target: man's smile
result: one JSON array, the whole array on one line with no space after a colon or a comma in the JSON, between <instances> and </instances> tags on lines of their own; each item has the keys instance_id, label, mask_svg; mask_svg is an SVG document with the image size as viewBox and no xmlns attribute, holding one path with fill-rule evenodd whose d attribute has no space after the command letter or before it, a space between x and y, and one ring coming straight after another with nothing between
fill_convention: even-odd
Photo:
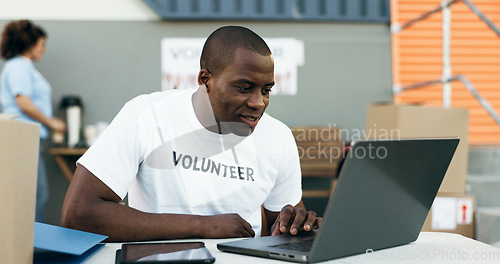
<instances>
[{"instance_id":1,"label":"man's smile","mask_svg":"<svg viewBox=\"0 0 500 264\"><path fill-rule=\"evenodd\" d=\"M253 128L255 128L257 126L258 122L261 117L259 114L259 116L255 115L240 115L241 120L250 127Z\"/></svg>"}]
</instances>

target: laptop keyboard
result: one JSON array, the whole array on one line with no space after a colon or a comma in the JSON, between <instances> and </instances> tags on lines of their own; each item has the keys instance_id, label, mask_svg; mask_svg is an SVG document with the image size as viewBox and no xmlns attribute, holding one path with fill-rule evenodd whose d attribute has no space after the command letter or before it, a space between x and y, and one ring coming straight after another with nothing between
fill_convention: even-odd
<instances>
[{"instance_id":1,"label":"laptop keyboard","mask_svg":"<svg viewBox=\"0 0 500 264\"><path fill-rule=\"evenodd\" d=\"M307 252L311 249L314 239L306 239L308 240L303 240L296 242L292 242L288 243L278 244L270 246L269 247L277 248L282 249L297 251L303 252Z\"/></svg>"}]
</instances>

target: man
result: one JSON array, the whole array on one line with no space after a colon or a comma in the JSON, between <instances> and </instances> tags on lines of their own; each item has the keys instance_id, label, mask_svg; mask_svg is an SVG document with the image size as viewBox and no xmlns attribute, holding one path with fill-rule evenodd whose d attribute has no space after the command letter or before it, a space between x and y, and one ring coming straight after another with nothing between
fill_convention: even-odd
<instances>
[{"instance_id":1,"label":"man","mask_svg":"<svg viewBox=\"0 0 500 264\"><path fill-rule=\"evenodd\" d=\"M284 124L263 113L269 103L269 94L274 83L274 62L268 46L257 34L243 27L227 26L214 31L206 41L200 60L201 69L198 75L199 90L194 91L178 90L139 96L126 104L107 129L80 160L63 205L61 220L63 226L108 235L110 241L131 241L196 237L212 238L247 237L263 234L297 233L301 231L310 231L321 225L322 220L312 211L306 212L301 199L300 167L297 148L290 130ZM118 204L128 192L130 207ZM269 224L261 228L262 218Z\"/></svg>"}]
</instances>

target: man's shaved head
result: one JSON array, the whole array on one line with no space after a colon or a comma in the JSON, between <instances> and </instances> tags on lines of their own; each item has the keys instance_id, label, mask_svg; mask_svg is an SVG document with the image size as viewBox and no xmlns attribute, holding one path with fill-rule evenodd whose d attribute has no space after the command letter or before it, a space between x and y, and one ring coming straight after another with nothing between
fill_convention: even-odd
<instances>
[{"instance_id":1,"label":"man's shaved head","mask_svg":"<svg viewBox=\"0 0 500 264\"><path fill-rule=\"evenodd\" d=\"M244 27L236 26L225 26L216 30L209 36L204 45L200 61L201 69L205 69L213 74L217 74L233 62L236 49L242 48L254 51L264 56L270 55L271 51L263 39L251 30Z\"/></svg>"}]
</instances>

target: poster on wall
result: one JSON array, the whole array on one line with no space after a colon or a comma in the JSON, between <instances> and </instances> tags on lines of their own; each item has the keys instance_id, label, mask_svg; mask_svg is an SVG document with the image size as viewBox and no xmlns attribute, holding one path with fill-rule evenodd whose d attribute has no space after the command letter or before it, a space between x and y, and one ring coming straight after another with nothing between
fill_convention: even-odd
<instances>
[{"instance_id":1,"label":"poster on wall","mask_svg":"<svg viewBox=\"0 0 500 264\"><path fill-rule=\"evenodd\" d=\"M199 61L205 40L204 38L164 38L161 43L162 85L162 90L177 89L191 89L197 87L197 75L200 69ZM297 95L297 67L304 64L304 46L302 41L292 38L270 38L265 40L272 52L275 64L275 86L273 87L271 95Z\"/></svg>"}]
</instances>

